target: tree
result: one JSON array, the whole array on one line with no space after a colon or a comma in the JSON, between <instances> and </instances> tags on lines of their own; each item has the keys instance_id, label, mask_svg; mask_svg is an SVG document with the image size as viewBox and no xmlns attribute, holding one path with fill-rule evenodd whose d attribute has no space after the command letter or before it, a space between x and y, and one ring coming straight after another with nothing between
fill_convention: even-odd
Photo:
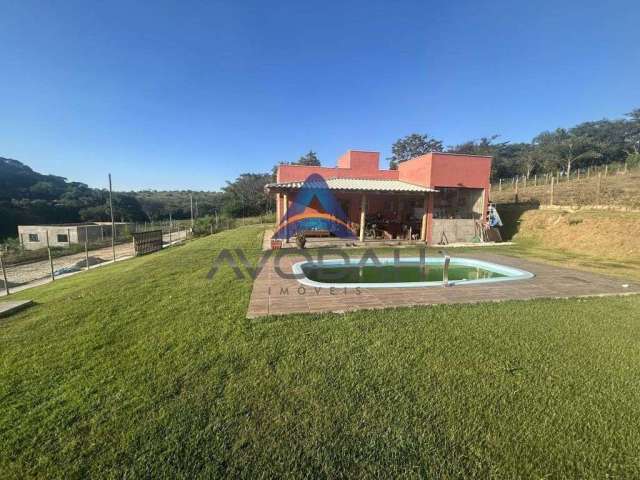
<instances>
[{"instance_id":1,"label":"tree","mask_svg":"<svg viewBox=\"0 0 640 480\"><path fill-rule=\"evenodd\" d=\"M243 217L262 214L268 210L269 204L269 198L265 191L265 185L272 181L272 176L268 173L254 174L256 173L243 173L234 182L227 182L227 186L223 188L225 194L224 203L224 209L227 214L234 217Z\"/></svg>"},{"instance_id":2,"label":"tree","mask_svg":"<svg viewBox=\"0 0 640 480\"><path fill-rule=\"evenodd\" d=\"M624 140L626 153L629 155L633 155L637 157L640 153L640 109L635 109L626 115L630 118L625 123Z\"/></svg>"},{"instance_id":3,"label":"tree","mask_svg":"<svg viewBox=\"0 0 640 480\"><path fill-rule=\"evenodd\" d=\"M497 143L494 141L500 137L496 134L489 137L482 137L478 140L471 140L458 145L448 147L446 152L473 155L485 155L496 156L501 150L507 146L509 142L499 142Z\"/></svg>"},{"instance_id":4,"label":"tree","mask_svg":"<svg viewBox=\"0 0 640 480\"><path fill-rule=\"evenodd\" d=\"M524 144L524 146L516 157L516 164L518 167L519 172L529 178L540 165L541 161L540 152L531 144Z\"/></svg>"},{"instance_id":5,"label":"tree","mask_svg":"<svg viewBox=\"0 0 640 480\"><path fill-rule=\"evenodd\" d=\"M439 140L430 137L426 134L413 133L397 140L392 147L392 156L388 159L390 162L390 169L395 170L400 163L430 152L443 152L443 142Z\"/></svg>"},{"instance_id":6,"label":"tree","mask_svg":"<svg viewBox=\"0 0 640 480\"><path fill-rule=\"evenodd\" d=\"M307 154L300 157L298 161L293 164L295 164L299 165L314 166L321 166L321 164L316 153L314 151L310 150Z\"/></svg>"},{"instance_id":7,"label":"tree","mask_svg":"<svg viewBox=\"0 0 640 480\"><path fill-rule=\"evenodd\" d=\"M321 166L320 161L316 153L312 149L308 153L302 156L295 162L291 162L283 161L273 167L271 171L272 181L276 182L277 172L278 168L283 165L294 165L317 166Z\"/></svg>"},{"instance_id":8,"label":"tree","mask_svg":"<svg viewBox=\"0 0 640 480\"><path fill-rule=\"evenodd\" d=\"M599 150L600 147L592 138L575 131L560 128L553 132L544 132L535 138L534 142L546 157L546 163L547 169L553 169L554 165L557 169L563 170L568 177L576 164L587 161L600 158L602 155Z\"/></svg>"}]
</instances>

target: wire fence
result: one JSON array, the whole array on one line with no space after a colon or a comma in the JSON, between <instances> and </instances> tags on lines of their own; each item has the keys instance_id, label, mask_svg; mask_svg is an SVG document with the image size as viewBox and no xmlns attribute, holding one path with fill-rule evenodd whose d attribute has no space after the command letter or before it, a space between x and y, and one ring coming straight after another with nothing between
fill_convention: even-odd
<instances>
[{"instance_id":1,"label":"wire fence","mask_svg":"<svg viewBox=\"0 0 640 480\"><path fill-rule=\"evenodd\" d=\"M191 230L179 224L172 225L152 224L127 224L127 228L115 229L116 233L112 238L111 228L97 232L94 225L75 225L64 226L65 234L57 233L62 228L58 226L31 228L38 233L27 233L25 241L20 249L0 253L0 295L7 295L25 288L58 279L67 275L97 267L101 265L131 258L138 254L134 244L134 234L155 231L161 240L160 248L184 241L191 237Z\"/></svg>"},{"instance_id":2,"label":"wire fence","mask_svg":"<svg viewBox=\"0 0 640 480\"><path fill-rule=\"evenodd\" d=\"M192 220L175 220L141 223L117 223L114 229L115 235L111 235L111 224L91 224L34 226L22 231L19 237L20 247L4 252L0 244L0 296L8 295L27 288L52 281L68 275L98 267L110 263L120 261L186 241L196 236L204 236L247 225L274 223L275 219L273 213L259 216L243 218L234 218L207 216Z\"/></svg>"},{"instance_id":3,"label":"wire fence","mask_svg":"<svg viewBox=\"0 0 640 480\"><path fill-rule=\"evenodd\" d=\"M571 170L570 175L555 173L550 173L501 179L492 185L491 194L491 200L496 203L536 203L542 205L556 206L599 207L615 207L623 209L635 209L640 208L640 196L638 192L637 185L640 180L640 168L629 168L624 164L613 164Z\"/></svg>"}]
</instances>

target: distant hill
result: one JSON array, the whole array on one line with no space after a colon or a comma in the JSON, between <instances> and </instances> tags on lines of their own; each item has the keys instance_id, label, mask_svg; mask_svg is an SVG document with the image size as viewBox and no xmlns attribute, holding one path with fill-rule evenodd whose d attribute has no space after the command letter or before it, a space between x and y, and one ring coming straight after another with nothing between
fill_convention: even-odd
<instances>
[{"instance_id":1,"label":"distant hill","mask_svg":"<svg viewBox=\"0 0 640 480\"><path fill-rule=\"evenodd\" d=\"M0 239L17 235L17 225L26 224L61 223L88 221L106 221L110 219L108 207L108 191L92 188L81 182L70 182L63 177L38 173L18 160L0 157ZM114 192L113 197L116 220L140 222L155 220L167 220L170 212L175 219L189 218L191 205L190 198L193 194L194 209L199 216L211 214L222 209L224 192L160 191L146 190L138 192Z\"/></svg>"},{"instance_id":2,"label":"distant hill","mask_svg":"<svg viewBox=\"0 0 640 480\"><path fill-rule=\"evenodd\" d=\"M76 182L69 182L63 177L38 173L18 160L0 157L0 239L17 235L17 224L60 223L87 221L109 220L108 195L105 190L93 189L82 183ZM118 220L135 221L145 221L147 217L136 197L126 193L114 193L114 209Z\"/></svg>"},{"instance_id":3,"label":"distant hill","mask_svg":"<svg viewBox=\"0 0 640 480\"><path fill-rule=\"evenodd\" d=\"M190 218L190 196L193 195L194 205L194 213L200 216L209 215L213 215L216 211L220 213L222 211L225 194L221 192L193 191L165 191L146 190L137 192L127 192L136 198L149 219L156 220L167 219L170 211L174 218Z\"/></svg>"}]
</instances>

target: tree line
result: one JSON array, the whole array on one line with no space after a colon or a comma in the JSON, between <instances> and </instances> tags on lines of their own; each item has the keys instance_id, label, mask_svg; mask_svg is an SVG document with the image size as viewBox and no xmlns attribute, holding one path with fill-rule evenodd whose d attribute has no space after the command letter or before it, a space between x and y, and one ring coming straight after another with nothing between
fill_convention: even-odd
<instances>
[{"instance_id":1,"label":"tree line","mask_svg":"<svg viewBox=\"0 0 640 480\"><path fill-rule=\"evenodd\" d=\"M640 165L640 109L635 109L620 119L612 120L606 119L584 122L570 128L558 128L554 130L541 132L529 142L512 143L507 141L500 141L499 134L465 142L445 148L443 142L428 135L415 133L402 138L393 144L389 168L396 169L399 163L429 152L444 152L493 156L492 171L492 179L507 178L523 175L529 177L534 174L557 173L568 175L577 168L617 163L626 163L631 167Z\"/></svg>"}]
</instances>

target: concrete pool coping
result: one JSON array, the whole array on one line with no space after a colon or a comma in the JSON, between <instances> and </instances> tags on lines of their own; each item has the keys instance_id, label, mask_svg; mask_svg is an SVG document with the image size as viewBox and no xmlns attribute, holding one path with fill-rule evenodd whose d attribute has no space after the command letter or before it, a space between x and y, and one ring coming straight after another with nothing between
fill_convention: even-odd
<instances>
[{"instance_id":1,"label":"concrete pool coping","mask_svg":"<svg viewBox=\"0 0 640 480\"><path fill-rule=\"evenodd\" d=\"M565 298L636 294L640 292L640 283L569 268L555 266L517 257L479 251L462 255L466 258L495 263L530 272L535 276L529 279L520 279L504 282L457 285L449 287L430 287L360 288L356 289L332 288L321 288L302 284L295 279L281 278L276 271L274 259L270 258L255 280L247 313L248 318L296 313L346 312L367 309L443 304L452 304L525 300L541 298ZM291 272L294 264L306 260L303 256L288 255L280 259L280 266L284 271Z\"/></svg>"}]
</instances>

